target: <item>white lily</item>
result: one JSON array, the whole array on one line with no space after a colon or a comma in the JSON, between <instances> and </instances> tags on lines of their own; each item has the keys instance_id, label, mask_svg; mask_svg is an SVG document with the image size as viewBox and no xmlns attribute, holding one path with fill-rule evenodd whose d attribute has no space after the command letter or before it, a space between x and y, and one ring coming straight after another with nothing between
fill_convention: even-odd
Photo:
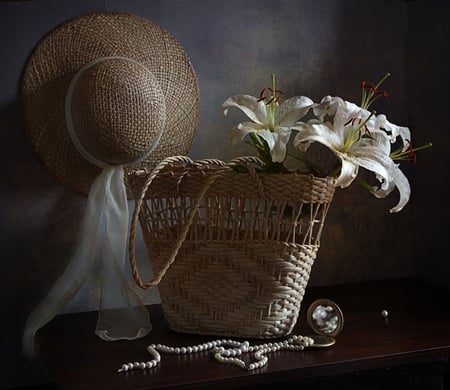
<instances>
[{"instance_id":1,"label":"white lily","mask_svg":"<svg viewBox=\"0 0 450 390\"><path fill-rule=\"evenodd\" d=\"M272 88L270 88L271 95L267 98L263 96L264 90L259 98L249 95L238 95L228 98L222 105L224 115L227 115L229 107L235 107L241 110L251 121L242 122L232 129L230 135L232 144L242 141L248 134L252 133L262 138L267 144L273 162L283 162L286 157L286 146L290 138L291 133L291 129L300 119L306 115L314 103L310 98L303 96L296 96L285 101L279 104L279 91L275 89L275 84L274 75L272 75Z\"/></svg>"},{"instance_id":2,"label":"white lily","mask_svg":"<svg viewBox=\"0 0 450 390\"><path fill-rule=\"evenodd\" d=\"M314 112L320 121L315 120L295 126L299 130L292 144L302 150L306 150L311 143L318 142L326 146L337 156L341 163L340 171L337 177L337 185L343 188L347 187L354 181L358 174L359 166L374 172L381 185L380 189L374 189L373 194L378 197L386 197L396 186L400 193L400 201L390 212L399 212L409 200L410 194L410 187L407 179L401 172L390 156L391 150L391 142L395 141L397 135L407 136L409 129L400 127L388 122L385 116L377 116L367 110L340 98L327 96L314 108ZM322 122L328 116L332 118L332 122ZM389 129L390 135L384 130Z\"/></svg>"}]
</instances>

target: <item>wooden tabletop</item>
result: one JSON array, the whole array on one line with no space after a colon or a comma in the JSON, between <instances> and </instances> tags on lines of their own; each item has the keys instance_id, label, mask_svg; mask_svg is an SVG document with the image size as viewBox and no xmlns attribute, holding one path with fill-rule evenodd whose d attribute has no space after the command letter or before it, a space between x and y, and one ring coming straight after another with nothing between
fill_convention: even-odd
<instances>
[{"instance_id":1,"label":"wooden tabletop","mask_svg":"<svg viewBox=\"0 0 450 390\"><path fill-rule=\"evenodd\" d=\"M107 342L99 339L94 333L97 317L96 312L59 315L38 333L42 356L57 388L65 389L190 389L217 389L253 387L339 374L450 358L450 292L416 279L397 279L324 287L308 287L302 305L301 316L292 334L307 335L312 333L306 322L306 311L312 301L322 298L331 299L339 305L345 318L343 332L336 337L336 345L321 349L308 349L298 352L281 351L270 354L268 365L253 371L247 371L235 366L218 363L208 352L185 355L175 355L161 354L161 364L155 368L121 373L116 372L123 363L151 360L145 347L153 342L173 346L188 346L218 339L214 337L175 333L168 329L160 305L149 306L153 328L149 335L139 340ZM389 314L388 321L380 314L385 309ZM252 344L261 344L265 340L248 340Z\"/></svg>"}]
</instances>

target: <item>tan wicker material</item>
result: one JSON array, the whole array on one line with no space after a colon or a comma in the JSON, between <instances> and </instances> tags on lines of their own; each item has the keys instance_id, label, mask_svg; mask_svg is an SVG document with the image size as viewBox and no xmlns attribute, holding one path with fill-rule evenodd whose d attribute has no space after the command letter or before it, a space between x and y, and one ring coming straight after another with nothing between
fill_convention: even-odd
<instances>
[{"instance_id":1,"label":"tan wicker material","mask_svg":"<svg viewBox=\"0 0 450 390\"><path fill-rule=\"evenodd\" d=\"M65 101L70 84L81 69L99 59L104 59L83 72L73 92L72 107L74 114L73 120L79 141L90 154L108 164L131 164L125 168L128 173L141 169L151 170L163 159L169 156L188 153L198 130L200 109L198 81L190 60L176 38L160 26L142 17L125 13L107 12L96 12L79 16L57 26L42 38L33 50L24 69L21 85L21 96L25 128L34 152L48 173L60 184L80 194L87 195L93 181L102 170L82 156L71 140L68 132L65 111ZM155 149L145 155L155 145Z\"/></svg>"},{"instance_id":2,"label":"tan wicker material","mask_svg":"<svg viewBox=\"0 0 450 390\"><path fill-rule=\"evenodd\" d=\"M257 158L245 157L226 163L216 160L193 161L186 157L173 157L164 160L151 174L142 171L129 175L129 184L134 190L137 201L130 232L130 260L135 281L141 288L159 287L163 311L171 329L178 332L239 337L269 338L282 337L290 333L297 320L305 290L320 243L320 238L325 219L335 188L333 179L293 174L265 174L257 171L263 165ZM135 244L138 220L142 229L155 277L146 283L142 280L136 263ZM246 167L247 173L232 168L236 166Z\"/></svg>"}]
</instances>

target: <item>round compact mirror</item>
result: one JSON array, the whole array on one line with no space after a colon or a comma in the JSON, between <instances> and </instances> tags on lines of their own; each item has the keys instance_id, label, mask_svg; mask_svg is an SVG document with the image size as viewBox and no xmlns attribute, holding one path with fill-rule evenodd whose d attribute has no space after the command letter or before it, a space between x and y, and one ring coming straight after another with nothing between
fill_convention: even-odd
<instances>
[{"instance_id":1,"label":"round compact mirror","mask_svg":"<svg viewBox=\"0 0 450 390\"><path fill-rule=\"evenodd\" d=\"M342 331L344 323L344 318L341 310L337 304L330 300L326 299L320 299L313 302L309 307L307 313L307 322L310 328L318 335L332 337L337 335Z\"/></svg>"}]
</instances>

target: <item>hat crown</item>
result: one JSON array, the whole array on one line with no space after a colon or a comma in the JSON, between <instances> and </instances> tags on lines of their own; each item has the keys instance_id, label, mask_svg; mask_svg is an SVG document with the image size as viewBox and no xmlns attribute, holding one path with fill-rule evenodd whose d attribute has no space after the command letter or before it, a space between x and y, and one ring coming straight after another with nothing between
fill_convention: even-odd
<instances>
[{"instance_id":1,"label":"hat crown","mask_svg":"<svg viewBox=\"0 0 450 390\"><path fill-rule=\"evenodd\" d=\"M73 79L66 100L68 113L66 120L71 131L71 136L76 138L75 146L80 145L83 150L82 154L89 160L94 163L98 160L108 165L127 164L137 161L145 157L157 144L164 129L166 118L165 100L157 80L149 69L133 60L121 57L109 57L97 59L79 70Z\"/></svg>"}]
</instances>

